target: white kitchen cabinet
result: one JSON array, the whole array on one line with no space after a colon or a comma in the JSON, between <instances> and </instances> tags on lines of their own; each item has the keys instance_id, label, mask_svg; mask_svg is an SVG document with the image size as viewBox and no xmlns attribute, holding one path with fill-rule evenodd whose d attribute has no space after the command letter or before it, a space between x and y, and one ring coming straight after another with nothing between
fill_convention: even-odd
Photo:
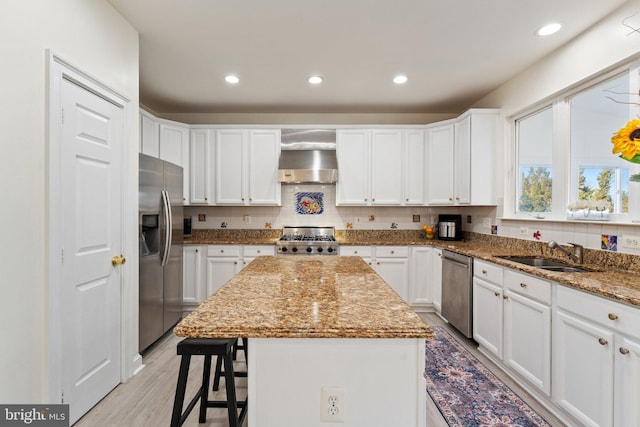
<instances>
[{"instance_id":1,"label":"white kitchen cabinet","mask_svg":"<svg viewBox=\"0 0 640 427\"><path fill-rule=\"evenodd\" d=\"M481 350L487 351L494 355L499 359L502 359L503 345L503 303L502 286L491 283L474 276L473 283L473 338L479 343Z\"/></svg>"},{"instance_id":2,"label":"white kitchen cabinet","mask_svg":"<svg viewBox=\"0 0 640 427\"><path fill-rule=\"evenodd\" d=\"M213 170L215 163L214 155L215 149L215 131L204 129L193 129L190 133L190 195L189 200L190 204L213 204L215 200L213 193L215 186L215 175Z\"/></svg>"},{"instance_id":3,"label":"white kitchen cabinet","mask_svg":"<svg viewBox=\"0 0 640 427\"><path fill-rule=\"evenodd\" d=\"M189 161L189 131L188 126L179 123L164 121L160 122L159 131L159 158L166 161L173 163L183 168L183 202L187 203L189 199L190 174Z\"/></svg>"},{"instance_id":4,"label":"white kitchen cabinet","mask_svg":"<svg viewBox=\"0 0 640 427\"><path fill-rule=\"evenodd\" d=\"M415 246L411 248L411 260L410 271L411 273L409 289L409 304L413 307L435 307L438 312L440 311L442 270L442 253L441 249L428 246Z\"/></svg>"},{"instance_id":5,"label":"white kitchen cabinet","mask_svg":"<svg viewBox=\"0 0 640 427\"><path fill-rule=\"evenodd\" d=\"M637 404L640 398L640 309L622 304L580 291L559 286L557 290L557 298L553 321L553 400L561 407L584 425L605 426L619 426L640 425L640 411Z\"/></svg>"},{"instance_id":6,"label":"white kitchen cabinet","mask_svg":"<svg viewBox=\"0 0 640 427\"><path fill-rule=\"evenodd\" d=\"M183 245L183 296L184 312L191 311L196 307L203 302L205 294L206 267L207 247L203 245Z\"/></svg>"},{"instance_id":7,"label":"white kitchen cabinet","mask_svg":"<svg viewBox=\"0 0 640 427\"><path fill-rule=\"evenodd\" d=\"M216 204L223 205L281 205L281 186L278 181L278 165L280 149L280 130L273 130L220 129L216 132L215 141L215 196Z\"/></svg>"},{"instance_id":8,"label":"white kitchen cabinet","mask_svg":"<svg viewBox=\"0 0 640 427\"><path fill-rule=\"evenodd\" d=\"M370 152L369 148L370 142L370 131L361 129L342 129L337 131L337 137L336 151L339 175L336 187L336 205L366 205L370 204L370 181L369 177L370 159Z\"/></svg>"},{"instance_id":9,"label":"white kitchen cabinet","mask_svg":"<svg viewBox=\"0 0 640 427\"><path fill-rule=\"evenodd\" d=\"M454 124L446 124L429 128L427 132L427 200L428 204L435 205L440 205L453 204L453 194L454 190L453 179L454 175L453 171L454 167Z\"/></svg>"},{"instance_id":10,"label":"white kitchen cabinet","mask_svg":"<svg viewBox=\"0 0 640 427\"><path fill-rule=\"evenodd\" d=\"M337 185L336 205L372 205L387 206L420 205L424 203L425 174L424 169L425 156L424 133L419 129L342 129L337 132L337 154L339 174Z\"/></svg>"},{"instance_id":11,"label":"white kitchen cabinet","mask_svg":"<svg viewBox=\"0 0 640 427\"><path fill-rule=\"evenodd\" d=\"M494 189L495 178L494 173L495 142L497 135L497 110L487 109L471 109L456 119L432 126L427 131L427 200L430 205L492 205L496 203Z\"/></svg>"},{"instance_id":12,"label":"white kitchen cabinet","mask_svg":"<svg viewBox=\"0 0 640 427\"><path fill-rule=\"evenodd\" d=\"M374 255L374 247L370 246L360 246L342 245L339 249L340 256L358 256L362 258L366 262L373 267L372 262Z\"/></svg>"},{"instance_id":13,"label":"white kitchen cabinet","mask_svg":"<svg viewBox=\"0 0 640 427\"><path fill-rule=\"evenodd\" d=\"M241 267L242 269L246 266L257 257L262 256L274 256L276 253L276 249L275 245L243 245L243 255Z\"/></svg>"},{"instance_id":14,"label":"white kitchen cabinet","mask_svg":"<svg viewBox=\"0 0 640 427\"><path fill-rule=\"evenodd\" d=\"M374 269L383 279L404 301L408 301L409 267L409 251L408 247L400 246L375 246L375 260L373 263Z\"/></svg>"},{"instance_id":15,"label":"white kitchen cabinet","mask_svg":"<svg viewBox=\"0 0 640 427\"><path fill-rule=\"evenodd\" d=\"M406 167L403 168L405 172L404 178L404 205L424 205L426 200L425 196L426 188L426 144L423 130L419 129L411 129L405 131L405 163Z\"/></svg>"},{"instance_id":16,"label":"white kitchen cabinet","mask_svg":"<svg viewBox=\"0 0 640 427\"><path fill-rule=\"evenodd\" d=\"M140 112L140 143L139 152L159 159L159 123L156 117L141 109Z\"/></svg>"},{"instance_id":17,"label":"white kitchen cabinet","mask_svg":"<svg viewBox=\"0 0 640 427\"><path fill-rule=\"evenodd\" d=\"M205 299L218 290L223 285L242 269L242 258L241 260L242 247L237 245L209 245L207 248L207 261L206 276L207 282Z\"/></svg>"}]
</instances>

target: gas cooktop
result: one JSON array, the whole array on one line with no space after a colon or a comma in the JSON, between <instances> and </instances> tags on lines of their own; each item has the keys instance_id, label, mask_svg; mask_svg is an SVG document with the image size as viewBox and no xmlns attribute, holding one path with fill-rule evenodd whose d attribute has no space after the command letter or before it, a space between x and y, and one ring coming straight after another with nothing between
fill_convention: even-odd
<instances>
[{"instance_id":1,"label":"gas cooktop","mask_svg":"<svg viewBox=\"0 0 640 427\"><path fill-rule=\"evenodd\" d=\"M277 243L277 253L291 255L297 254L314 255L338 255L338 244L334 238L335 231L334 227L293 227L285 226L283 229L283 234Z\"/></svg>"}]
</instances>

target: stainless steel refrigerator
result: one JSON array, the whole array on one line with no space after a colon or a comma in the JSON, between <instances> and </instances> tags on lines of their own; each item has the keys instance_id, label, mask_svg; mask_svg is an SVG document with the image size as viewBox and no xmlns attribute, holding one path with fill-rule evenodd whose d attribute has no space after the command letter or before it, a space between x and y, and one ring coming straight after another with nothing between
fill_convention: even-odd
<instances>
[{"instance_id":1,"label":"stainless steel refrigerator","mask_svg":"<svg viewBox=\"0 0 640 427\"><path fill-rule=\"evenodd\" d=\"M139 351L145 350L181 319L183 309L183 170L180 166L145 155L139 154Z\"/></svg>"}]
</instances>

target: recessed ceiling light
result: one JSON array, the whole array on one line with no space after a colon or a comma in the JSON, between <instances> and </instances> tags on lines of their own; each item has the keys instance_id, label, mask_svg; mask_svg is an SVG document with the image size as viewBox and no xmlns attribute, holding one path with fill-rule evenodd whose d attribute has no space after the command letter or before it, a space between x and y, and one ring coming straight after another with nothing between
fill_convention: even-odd
<instances>
[{"instance_id":1,"label":"recessed ceiling light","mask_svg":"<svg viewBox=\"0 0 640 427\"><path fill-rule=\"evenodd\" d=\"M324 79L323 78L323 77L316 75L314 75L307 78L308 82L315 85L322 83Z\"/></svg>"},{"instance_id":2,"label":"recessed ceiling light","mask_svg":"<svg viewBox=\"0 0 640 427\"><path fill-rule=\"evenodd\" d=\"M408 80L407 76L403 75L398 75L393 78L393 82L396 84L403 84L407 82Z\"/></svg>"},{"instance_id":3,"label":"recessed ceiling light","mask_svg":"<svg viewBox=\"0 0 640 427\"><path fill-rule=\"evenodd\" d=\"M562 24L558 23L550 23L540 28L536 33L537 35L541 36L545 36L553 34L560 30L562 26Z\"/></svg>"},{"instance_id":4,"label":"recessed ceiling light","mask_svg":"<svg viewBox=\"0 0 640 427\"><path fill-rule=\"evenodd\" d=\"M224 77L226 82L231 84L235 84L239 83L239 79L237 76L233 75L228 75Z\"/></svg>"}]
</instances>

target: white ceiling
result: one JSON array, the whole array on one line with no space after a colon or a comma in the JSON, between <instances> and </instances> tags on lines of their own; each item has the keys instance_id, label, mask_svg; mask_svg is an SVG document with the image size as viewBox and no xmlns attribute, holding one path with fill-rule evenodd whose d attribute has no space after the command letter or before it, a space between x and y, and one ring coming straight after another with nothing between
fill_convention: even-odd
<instances>
[{"instance_id":1,"label":"white ceiling","mask_svg":"<svg viewBox=\"0 0 640 427\"><path fill-rule=\"evenodd\" d=\"M513 76L580 33L623 4L624 0L266 0L108 0L140 33L140 98L142 103L157 112L244 112L251 113L288 112L338 113L343 112L376 113L459 113ZM561 32L545 38L533 35L537 28L552 20L565 24ZM314 72L324 76L325 82L317 87L309 85L305 79ZM400 87L390 81L398 73L406 74L410 80ZM235 86L223 81L226 73L234 73L242 80Z\"/></svg>"}]
</instances>

